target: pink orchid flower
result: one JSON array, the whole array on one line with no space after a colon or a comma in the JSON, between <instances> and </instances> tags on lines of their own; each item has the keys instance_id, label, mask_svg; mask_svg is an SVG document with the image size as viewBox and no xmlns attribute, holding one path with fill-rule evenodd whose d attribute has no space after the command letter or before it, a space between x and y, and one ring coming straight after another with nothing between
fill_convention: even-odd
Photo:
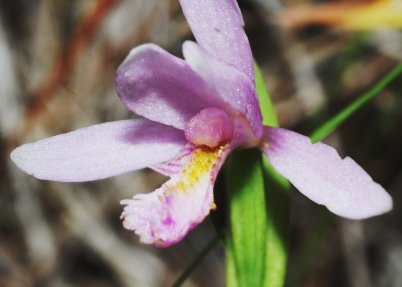
<instances>
[{"instance_id":1,"label":"pink orchid flower","mask_svg":"<svg viewBox=\"0 0 402 287\"><path fill-rule=\"evenodd\" d=\"M146 44L133 49L118 69L115 82L118 95L127 108L145 118L99 124L20 146L12 152L11 158L23 171L40 179L67 182L81 182L101 179L134 170L149 167L172 178L160 188L148 194L139 194L122 202L125 206L122 216L124 227L138 234L142 242L159 247L165 247L177 242L206 217L215 206L213 199L213 187L217 174L229 153L236 148L258 148L264 153L277 171L292 182L298 190L315 202L325 205L335 214L352 219L361 219L385 213L392 208L392 199L381 186L373 182L369 175L350 158L341 159L334 149L322 143L312 144L309 138L285 129L262 126L262 119L255 90L253 60L248 40L243 29L244 24L240 10L235 0L181 0L181 6L198 43L187 41L183 44L184 60L170 54L154 44Z\"/></svg>"}]
</instances>

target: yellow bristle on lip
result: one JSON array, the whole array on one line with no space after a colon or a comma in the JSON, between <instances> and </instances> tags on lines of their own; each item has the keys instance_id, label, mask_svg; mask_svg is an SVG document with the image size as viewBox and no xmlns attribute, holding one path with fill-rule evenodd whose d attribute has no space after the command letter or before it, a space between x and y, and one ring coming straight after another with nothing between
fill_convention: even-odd
<instances>
[{"instance_id":1,"label":"yellow bristle on lip","mask_svg":"<svg viewBox=\"0 0 402 287\"><path fill-rule=\"evenodd\" d=\"M221 154L223 150L227 148L227 144L223 145L220 145L216 147L211 148L204 146L199 148L195 150L190 165L189 163L188 168L182 171L182 176L186 178L186 179L190 185L194 185L198 181L199 181L201 177L210 172L213 166Z\"/></svg>"},{"instance_id":2,"label":"yellow bristle on lip","mask_svg":"<svg viewBox=\"0 0 402 287\"><path fill-rule=\"evenodd\" d=\"M170 186L166 185L166 188L171 192L176 192L181 191L186 193L196 186L196 184L203 180L204 176L211 177L211 172L215 163L216 163L224 150L228 147L228 143L223 143L218 146L213 148L206 146L200 146L194 149L192 154L191 159L187 166L180 172L181 177L180 181Z\"/></svg>"}]
</instances>

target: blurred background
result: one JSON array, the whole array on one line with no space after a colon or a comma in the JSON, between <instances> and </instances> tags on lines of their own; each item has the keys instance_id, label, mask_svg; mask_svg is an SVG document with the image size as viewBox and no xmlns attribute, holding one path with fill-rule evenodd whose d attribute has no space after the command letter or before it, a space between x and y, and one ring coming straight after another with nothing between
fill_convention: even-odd
<instances>
[{"instance_id":1,"label":"blurred background","mask_svg":"<svg viewBox=\"0 0 402 287\"><path fill-rule=\"evenodd\" d=\"M115 70L133 47L149 42L156 43L171 53L180 57L183 40L194 39L176 0L0 0L0 286L72 286L122 287L129 286L170 286L214 236L215 232L208 218L179 243L166 249L159 249L139 243L137 236L123 228L119 217L123 207L118 202L135 194L149 192L160 186L167 179L152 170L146 169L99 181L83 183L58 183L38 180L23 173L9 159L10 152L19 145L98 123L137 117L118 100L113 83ZM353 19L364 9L380 1L332 1L330 7L320 1L239 0L254 56L261 68L276 109L281 126L308 135L321 124L371 88L402 60L402 12L386 26L366 18L367 29L347 23L347 14ZM351 221L334 216L293 189L291 193L292 201L290 256L286 286L402 287L402 76L398 78L325 140L343 155L352 157L378 182L384 186L394 199L394 211L382 216L362 221ZM225 286L224 248L218 244L183 286ZM381 14L395 11L375 9ZM306 6L286 11L297 4ZM394 2L401 9L400 0Z\"/></svg>"}]
</instances>

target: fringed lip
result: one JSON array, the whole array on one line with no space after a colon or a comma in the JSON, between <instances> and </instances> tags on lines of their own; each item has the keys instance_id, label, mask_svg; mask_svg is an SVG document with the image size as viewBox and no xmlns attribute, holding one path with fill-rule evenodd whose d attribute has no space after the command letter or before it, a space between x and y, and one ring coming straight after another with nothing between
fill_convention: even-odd
<instances>
[{"instance_id":1,"label":"fringed lip","mask_svg":"<svg viewBox=\"0 0 402 287\"><path fill-rule=\"evenodd\" d=\"M159 247L167 247L179 241L208 215L211 209L216 209L213 199L213 187L217 175L224 161L231 150L229 143L212 148L205 146L199 146L189 143L182 150L177 157L168 162L158 166L156 170L165 170L165 173L170 173L171 179L164 184L158 189L151 193L135 195L132 199L124 200L120 203L126 205L122 214L121 218L124 218L124 228L135 231L140 237L141 242Z\"/></svg>"}]
</instances>

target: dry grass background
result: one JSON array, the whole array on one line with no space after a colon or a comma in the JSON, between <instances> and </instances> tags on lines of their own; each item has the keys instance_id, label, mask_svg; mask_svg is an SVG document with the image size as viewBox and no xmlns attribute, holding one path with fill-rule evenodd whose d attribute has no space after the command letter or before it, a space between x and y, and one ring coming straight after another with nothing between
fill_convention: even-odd
<instances>
[{"instance_id":1,"label":"dry grass background","mask_svg":"<svg viewBox=\"0 0 402 287\"><path fill-rule=\"evenodd\" d=\"M9 159L10 150L21 144L98 123L136 117L118 99L113 84L115 70L132 48L146 42L156 43L176 55L181 56L181 43L192 36L177 0L41 0L0 0L0 286L169 286L215 234L208 219L181 242L166 249L159 249L141 244L133 233L123 229L119 217L122 210L119 201L139 193L149 192L160 186L166 178L150 170L137 171L101 181L82 183L59 183L36 180L20 171ZM296 191L292 192L292 229L291 252L287 282L288 286L402 287L402 152L402 86L400 77L383 92L358 112L326 140L342 154L351 156L366 169L371 176L392 194L395 206L392 212L383 216L363 221L353 221L337 218L305 198ZM402 60L402 33L396 29L362 33L312 26L297 29L281 28L272 24L272 15L284 5L290 5L295 1L257 0L240 0L241 5L254 55L262 69L282 126L307 134L329 117L366 91ZM183 286L224 286L224 249L218 245Z\"/></svg>"}]
</instances>

